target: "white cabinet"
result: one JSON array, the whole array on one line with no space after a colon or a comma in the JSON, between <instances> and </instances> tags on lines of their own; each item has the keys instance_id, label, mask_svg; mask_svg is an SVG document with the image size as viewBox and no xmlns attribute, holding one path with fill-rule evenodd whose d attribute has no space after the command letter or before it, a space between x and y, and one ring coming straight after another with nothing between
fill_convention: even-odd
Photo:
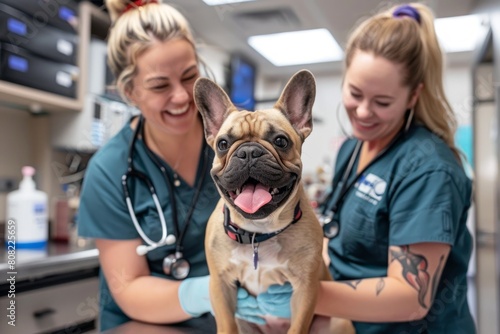
<instances>
[{"instance_id":1,"label":"white cabinet","mask_svg":"<svg viewBox=\"0 0 500 334\"><path fill-rule=\"evenodd\" d=\"M0 297L0 309L5 313L4 318L0 323L0 333L49 333L60 331L67 333L82 333L97 328L98 304L98 277L91 277L84 279L40 288L15 294L15 298ZM12 320L7 316L12 313L15 317L15 327L9 324ZM15 310L11 305L11 301L15 301Z\"/></svg>"}]
</instances>

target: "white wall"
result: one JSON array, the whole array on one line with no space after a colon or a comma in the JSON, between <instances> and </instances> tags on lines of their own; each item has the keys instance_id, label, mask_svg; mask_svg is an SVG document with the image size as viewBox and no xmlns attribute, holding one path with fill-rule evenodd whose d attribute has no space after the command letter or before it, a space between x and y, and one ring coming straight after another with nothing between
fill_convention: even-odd
<instances>
[{"instance_id":1,"label":"white wall","mask_svg":"<svg viewBox=\"0 0 500 334\"><path fill-rule=\"evenodd\" d=\"M201 73L204 75L208 75L209 77L213 75L215 80L220 86L224 87L226 84L226 69L229 63L230 59L230 55L222 50L217 48L213 46L204 44L197 46L197 50L201 59L205 64L207 66L210 73Z\"/></svg>"},{"instance_id":2,"label":"white wall","mask_svg":"<svg viewBox=\"0 0 500 334\"><path fill-rule=\"evenodd\" d=\"M0 105L0 178L5 179L13 180L16 189L22 178L21 170L23 166L29 165L34 167L36 171L34 178L38 189L46 192L50 192L52 153L51 155L48 137L49 130L48 123L48 118L44 115L32 115L23 110L15 109ZM6 192L0 193L0 223L6 219Z\"/></svg>"},{"instance_id":3,"label":"white wall","mask_svg":"<svg viewBox=\"0 0 500 334\"><path fill-rule=\"evenodd\" d=\"M32 118L27 112L8 108L0 106L0 178L7 179L12 179L18 182L22 178L21 171L21 167L25 165L33 165L35 161L34 156L34 151L32 147ZM6 220L6 197L7 193L0 193L0 223Z\"/></svg>"},{"instance_id":4,"label":"white wall","mask_svg":"<svg viewBox=\"0 0 500 334\"><path fill-rule=\"evenodd\" d=\"M448 67L445 72L444 79L445 92L453 109L456 113L459 126L470 125L472 124L472 107L473 103L472 92L472 71L470 67L462 65L463 66L456 66Z\"/></svg>"}]
</instances>

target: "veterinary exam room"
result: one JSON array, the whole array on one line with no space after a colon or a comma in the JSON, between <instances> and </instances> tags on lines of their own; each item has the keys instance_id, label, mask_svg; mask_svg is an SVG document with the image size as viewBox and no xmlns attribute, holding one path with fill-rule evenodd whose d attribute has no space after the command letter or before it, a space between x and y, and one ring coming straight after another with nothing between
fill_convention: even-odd
<instances>
[{"instance_id":1,"label":"veterinary exam room","mask_svg":"<svg viewBox=\"0 0 500 334\"><path fill-rule=\"evenodd\" d=\"M0 248L0 334L90 333L95 334L265 333L398 334L500 334L500 2L496 0L435 0L407 2L396 0L0 0L0 233L5 245Z\"/></svg>"}]
</instances>

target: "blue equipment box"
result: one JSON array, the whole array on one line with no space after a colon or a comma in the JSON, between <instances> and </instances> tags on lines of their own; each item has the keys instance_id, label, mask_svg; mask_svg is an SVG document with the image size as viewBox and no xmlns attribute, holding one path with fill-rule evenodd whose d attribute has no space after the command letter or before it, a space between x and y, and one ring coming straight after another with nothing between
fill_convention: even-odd
<instances>
[{"instance_id":1,"label":"blue equipment box","mask_svg":"<svg viewBox=\"0 0 500 334\"><path fill-rule=\"evenodd\" d=\"M21 12L9 6L0 3L0 41L6 42L23 48L33 53L55 61L76 65L77 61L77 44L78 38L76 34L57 29L47 25L39 27L33 24L33 19Z\"/></svg>"},{"instance_id":2,"label":"blue equipment box","mask_svg":"<svg viewBox=\"0 0 500 334\"><path fill-rule=\"evenodd\" d=\"M3 80L71 98L76 98L76 84L79 72L76 66L54 62L37 56L20 47L6 43L0 43L0 80Z\"/></svg>"},{"instance_id":3,"label":"blue equipment box","mask_svg":"<svg viewBox=\"0 0 500 334\"><path fill-rule=\"evenodd\" d=\"M27 14L32 18L33 24L39 27L49 25L70 32L75 32L76 30L78 17L78 3L72 0L0 0L0 2L17 9Z\"/></svg>"}]
</instances>

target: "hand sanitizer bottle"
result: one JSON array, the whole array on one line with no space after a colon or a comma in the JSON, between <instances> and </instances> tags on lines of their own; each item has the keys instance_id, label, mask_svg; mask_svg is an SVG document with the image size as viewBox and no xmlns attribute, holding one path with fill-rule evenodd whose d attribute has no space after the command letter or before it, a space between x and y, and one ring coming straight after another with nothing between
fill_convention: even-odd
<instances>
[{"instance_id":1,"label":"hand sanitizer bottle","mask_svg":"<svg viewBox=\"0 0 500 334\"><path fill-rule=\"evenodd\" d=\"M15 235L15 240L16 248L21 248L34 249L43 248L47 245L48 237L48 198L47 194L41 191L37 190L33 177L35 173L35 168L28 166L23 166L22 171L23 179L20 184L19 189L11 192L7 196L7 210L6 229L11 228L4 234L7 236ZM15 226L15 233L12 233L12 226ZM12 241L12 237L8 240Z\"/></svg>"}]
</instances>

